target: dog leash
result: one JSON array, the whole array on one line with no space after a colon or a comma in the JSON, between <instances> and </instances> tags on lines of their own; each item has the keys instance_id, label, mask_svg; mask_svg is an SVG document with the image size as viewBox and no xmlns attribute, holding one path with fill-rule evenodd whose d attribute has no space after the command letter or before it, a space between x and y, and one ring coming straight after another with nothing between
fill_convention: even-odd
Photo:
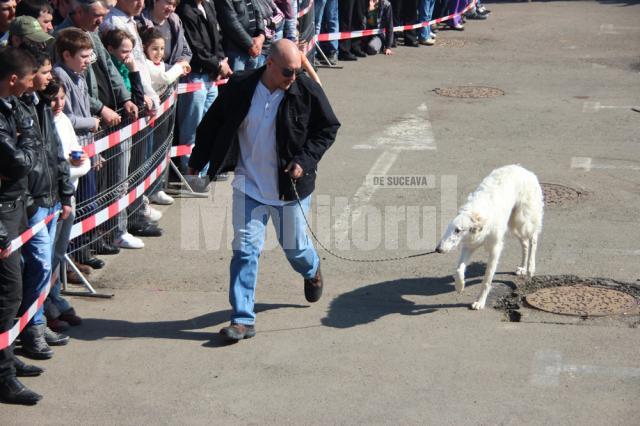
<instances>
[{"instance_id":1,"label":"dog leash","mask_svg":"<svg viewBox=\"0 0 640 426\"><path fill-rule=\"evenodd\" d=\"M303 209L296 185L295 180L290 176L291 183L296 197L297 203L300 209L308 229L314 239L326 252L339 259L350 262L369 263L385 262L402 260L419 257L430 255L436 253L435 250L427 252L403 256L372 259L359 259L342 256L325 247L315 234L311 227Z\"/></svg>"}]
</instances>

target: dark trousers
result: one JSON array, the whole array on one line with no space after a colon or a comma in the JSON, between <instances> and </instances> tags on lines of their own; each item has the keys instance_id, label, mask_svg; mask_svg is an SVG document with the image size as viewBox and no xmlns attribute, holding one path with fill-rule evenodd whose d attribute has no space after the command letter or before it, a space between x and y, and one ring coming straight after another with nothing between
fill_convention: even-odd
<instances>
[{"instance_id":1,"label":"dark trousers","mask_svg":"<svg viewBox=\"0 0 640 426\"><path fill-rule=\"evenodd\" d=\"M22 275L20 261L20 250L18 250L5 259L0 260L0 333L7 331L12 327L22 299ZM0 220L7 230L9 238L12 240L25 230L27 225L24 202L18 201L12 206L4 206L0 207ZM13 356L13 351L11 347L0 350L0 380L10 377L15 375Z\"/></svg>"},{"instance_id":2,"label":"dark trousers","mask_svg":"<svg viewBox=\"0 0 640 426\"><path fill-rule=\"evenodd\" d=\"M339 0L339 28L341 32L355 31L365 29L365 19L368 6L368 0ZM354 39L353 48L352 47L352 39L339 40L339 50L346 53L351 51L353 49L358 50L360 45L359 39Z\"/></svg>"},{"instance_id":3,"label":"dark trousers","mask_svg":"<svg viewBox=\"0 0 640 426\"><path fill-rule=\"evenodd\" d=\"M401 19L402 25L412 25L418 23L418 12L419 0L401 0L402 5L399 14L399 18ZM417 30L410 30L405 32L404 30L405 44L417 43Z\"/></svg>"}]
</instances>

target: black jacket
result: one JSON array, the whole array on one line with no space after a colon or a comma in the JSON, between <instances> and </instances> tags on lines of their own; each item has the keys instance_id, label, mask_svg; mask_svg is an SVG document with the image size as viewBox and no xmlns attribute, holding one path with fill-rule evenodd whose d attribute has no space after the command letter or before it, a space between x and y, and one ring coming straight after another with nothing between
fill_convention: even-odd
<instances>
[{"instance_id":1,"label":"black jacket","mask_svg":"<svg viewBox=\"0 0 640 426\"><path fill-rule=\"evenodd\" d=\"M52 110L43 99L34 104L35 96L27 94L20 99L22 108L24 108L26 113L30 113L38 125L39 135L36 147L36 160L33 168L28 176L28 188L30 199L27 203L40 207L53 207L58 200L64 205L71 206L71 198L76 190L69 180L69 165L64 157L62 145L54 123Z\"/></svg>"},{"instance_id":2,"label":"black jacket","mask_svg":"<svg viewBox=\"0 0 640 426\"><path fill-rule=\"evenodd\" d=\"M203 2L203 7L206 13L206 20L198 8L195 0L185 0L180 3L176 12L182 21L185 36L191 48L192 56L190 64L194 73L203 73L208 74L214 79L217 77L219 68L219 61L224 59L225 55L222 48L222 38L218 28L218 21L215 9L212 0Z\"/></svg>"},{"instance_id":3,"label":"black jacket","mask_svg":"<svg viewBox=\"0 0 640 426\"><path fill-rule=\"evenodd\" d=\"M35 121L28 115L23 115L18 107L19 103L18 99L11 97L0 99L0 203L15 201L26 194L27 188L27 176L33 167L36 157L35 146L37 142L37 131ZM18 134L17 128L21 129Z\"/></svg>"},{"instance_id":4,"label":"black jacket","mask_svg":"<svg viewBox=\"0 0 640 426\"><path fill-rule=\"evenodd\" d=\"M246 54L252 45L252 38L265 33L264 28L264 21L258 9L251 4L251 8L247 6L247 0L215 0L218 13L218 19L224 36L223 43L223 47L226 53L229 49Z\"/></svg>"},{"instance_id":5,"label":"black jacket","mask_svg":"<svg viewBox=\"0 0 640 426\"><path fill-rule=\"evenodd\" d=\"M340 125L321 87L304 74L300 74L286 93L279 106L276 121L276 145L278 160L278 175L280 200L289 201L295 200L295 195L288 175L283 172L289 162L294 161L304 169L304 176L296 181L296 186L300 197L304 198L314 191L318 163L326 151L333 143ZM240 152L238 134L238 129L248 113L254 92L265 68L265 67L233 74L228 84L221 86L220 94L204 117L196 132L196 142L189 163L190 168L200 170L210 161L209 174L214 180L216 175L235 170Z\"/></svg>"}]
</instances>

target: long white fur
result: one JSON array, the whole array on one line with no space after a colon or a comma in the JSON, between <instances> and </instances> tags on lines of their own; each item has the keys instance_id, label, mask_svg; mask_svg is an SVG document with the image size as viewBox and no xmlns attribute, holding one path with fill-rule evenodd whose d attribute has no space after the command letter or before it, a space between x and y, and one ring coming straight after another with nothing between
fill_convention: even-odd
<instances>
[{"instance_id":1,"label":"long white fur","mask_svg":"<svg viewBox=\"0 0 640 426\"><path fill-rule=\"evenodd\" d=\"M484 246L489 255L486 272L483 279L481 296L472 305L472 309L484 309L503 246L505 233L509 229L519 240L522 247L522 262L516 271L517 275L533 276L535 272L535 257L539 235L542 229L543 211L543 193L537 178L533 173L518 165L509 165L494 170L484 179L476 190L468 196L467 202L461 207L458 214L449 224L436 250L441 253L447 253L461 244L461 253L455 276L456 291L463 292L465 285L465 269L474 251Z\"/></svg>"}]
</instances>

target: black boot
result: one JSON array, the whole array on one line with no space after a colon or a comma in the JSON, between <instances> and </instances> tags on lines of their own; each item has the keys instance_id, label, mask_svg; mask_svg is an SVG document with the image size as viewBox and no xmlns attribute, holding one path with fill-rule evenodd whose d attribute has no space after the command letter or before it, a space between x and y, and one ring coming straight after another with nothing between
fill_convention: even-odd
<instances>
[{"instance_id":1,"label":"black boot","mask_svg":"<svg viewBox=\"0 0 640 426\"><path fill-rule=\"evenodd\" d=\"M45 327L44 332L44 338L46 342L49 346L62 346L66 345L69 341L70 337L64 334L53 331L49 327Z\"/></svg>"},{"instance_id":2,"label":"black boot","mask_svg":"<svg viewBox=\"0 0 640 426\"><path fill-rule=\"evenodd\" d=\"M43 398L42 396L32 391L26 387L14 376L11 376L0 380L0 400L7 403L29 405L33 405Z\"/></svg>"},{"instance_id":3,"label":"black boot","mask_svg":"<svg viewBox=\"0 0 640 426\"><path fill-rule=\"evenodd\" d=\"M16 357L14 357L14 365L16 373L16 377L34 377L38 376L44 372L43 369L34 365L29 365L25 363Z\"/></svg>"},{"instance_id":4,"label":"black boot","mask_svg":"<svg viewBox=\"0 0 640 426\"><path fill-rule=\"evenodd\" d=\"M25 356L32 359L51 359L54 353L50 348L47 343L44 336L45 324L33 325L27 326L21 335L22 347L22 351Z\"/></svg>"}]
</instances>

